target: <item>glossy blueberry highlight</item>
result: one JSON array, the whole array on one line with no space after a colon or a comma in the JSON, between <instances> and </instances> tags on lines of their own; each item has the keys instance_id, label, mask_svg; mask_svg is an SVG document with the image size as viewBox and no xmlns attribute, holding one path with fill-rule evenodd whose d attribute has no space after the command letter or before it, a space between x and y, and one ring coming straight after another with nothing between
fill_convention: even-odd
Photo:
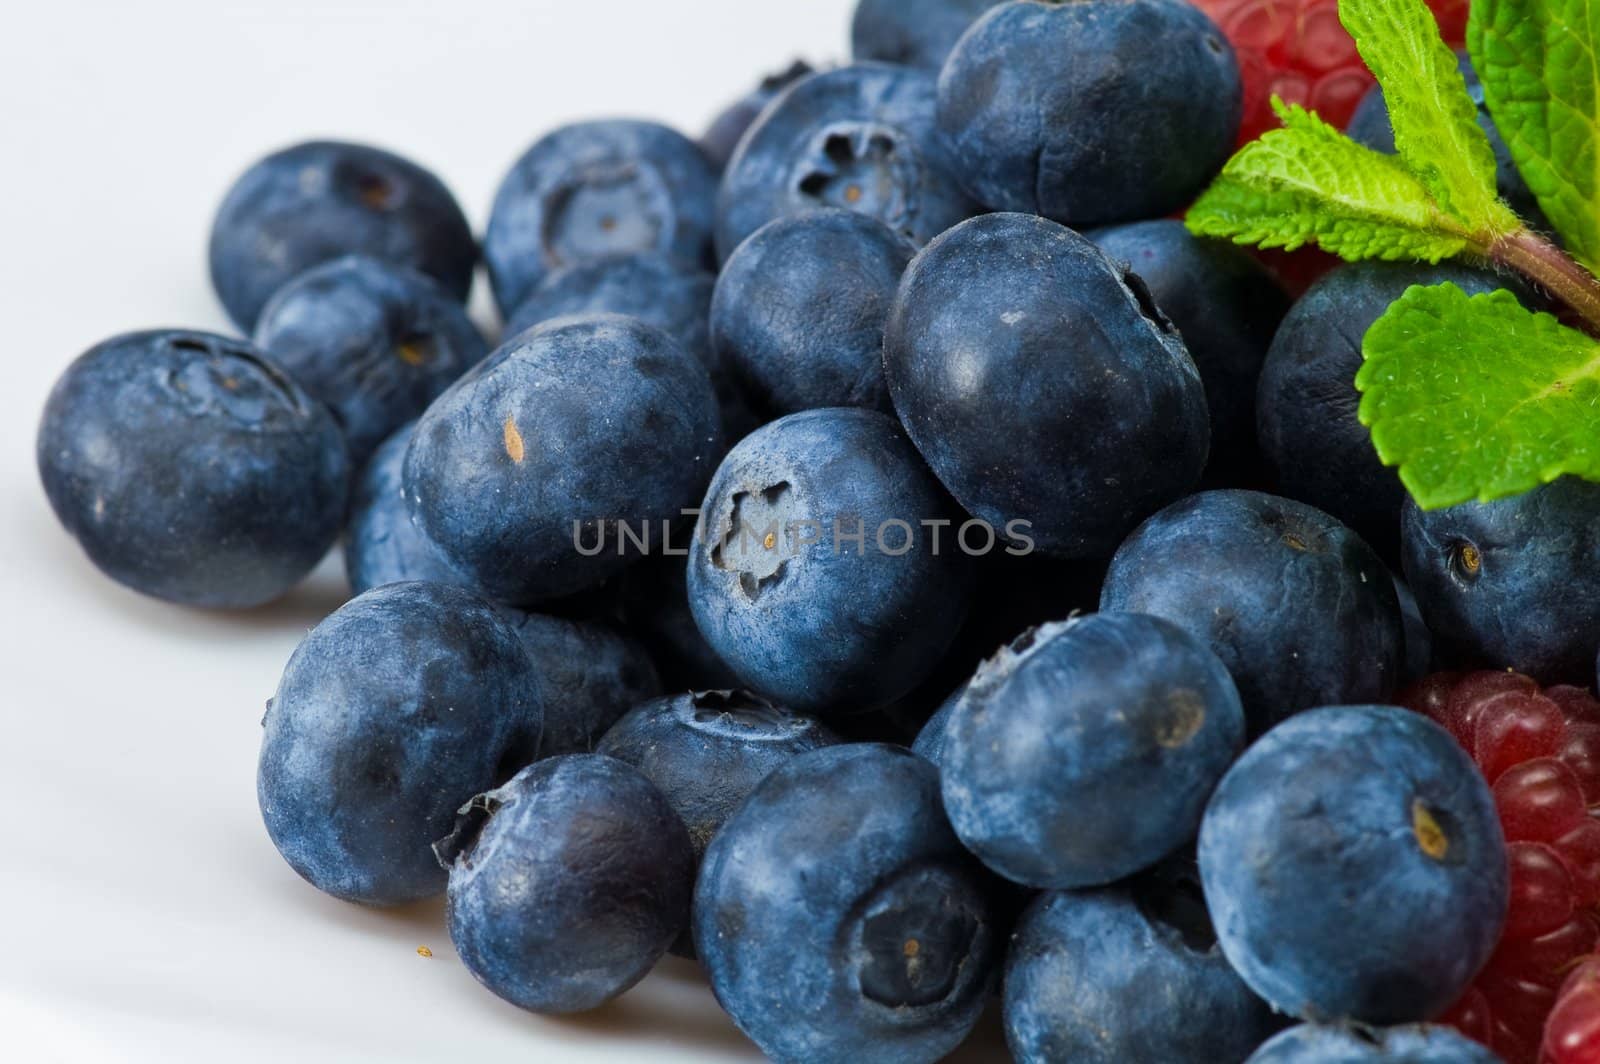
<instances>
[{"instance_id":1,"label":"glossy blueberry highlight","mask_svg":"<svg viewBox=\"0 0 1600 1064\"><path fill-rule=\"evenodd\" d=\"M503 316L510 316L549 273L596 258L654 250L694 267L709 260L717 179L709 161L694 143L670 128L651 122L613 120L574 123L541 138L515 163L497 192L484 240L484 256L497 303Z\"/></svg>"},{"instance_id":2,"label":"glossy blueberry highlight","mask_svg":"<svg viewBox=\"0 0 1600 1064\"><path fill-rule=\"evenodd\" d=\"M1079 227L1163 216L1189 203L1219 171L1234 149L1243 109L1242 84L1234 51L1219 27L1184 0L1079 0L1069 3L1016 0L994 7L960 39L943 67L938 86L938 128L966 192L992 210L1033 213Z\"/></svg>"},{"instance_id":3,"label":"glossy blueberry highlight","mask_svg":"<svg viewBox=\"0 0 1600 1064\"><path fill-rule=\"evenodd\" d=\"M404 457L414 431L415 422L402 427L379 447L356 479L351 498L343 549L347 578L355 595L392 582L426 581L472 587L471 582L414 523L404 497L402 473Z\"/></svg>"},{"instance_id":4,"label":"glossy blueberry highlight","mask_svg":"<svg viewBox=\"0 0 1600 1064\"><path fill-rule=\"evenodd\" d=\"M699 145L719 174L724 170L740 139L768 104L791 85L815 72L809 63L797 59L789 67L764 77L754 89L729 106L718 115L700 138Z\"/></svg>"},{"instance_id":5,"label":"glossy blueberry highlight","mask_svg":"<svg viewBox=\"0 0 1600 1064\"><path fill-rule=\"evenodd\" d=\"M1229 772L1211 800L1200 834L1199 858L1205 894L1224 952L1249 985L1280 1010L1306 1020L1405 1023L1433 1017L1453 1003L1491 954L1505 918L1509 893L1506 849L1489 787L1451 735L1420 715L1394 707L1352 706L1309 711L1279 726L1253 746Z\"/></svg>"},{"instance_id":6,"label":"glossy blueberry highlight","mask_svg":"<svg viewBox=\"0 0 1600 1064\"><path fill-rule=\"evenodd\" d=\"M717 201L716 246L723 259L756 230L775 219L828 207L844 208L871 216L920 245L975 212L977 208L958 188L934 129L935 78L931 72L868 62L816 74L797 83L763 113L743 138L728 165Z\"/></svg>"},{"instance_id":7,"label":"glossy blueberry highlight","mask_svg":"<svg viewBox=\"0 0 1600 1064\"><path fill-rule=\"evenodd\" d=\"M1113 261L1126 264L1144 283L1156 305L1177 328L1204 384L1211 425L1210 471L1214 479L1243 479L1250 475L1256 462L1255 396L1262 363L1291 301L1270 272L1248 251L1229 243L1192 236L1180 220L1163 219L1101 229L1087 234Z\"/></svg>"},{"instance_id":8,"label":"glossy blueberry highlight","mask_svg":"<svg viewBox=\"0 0 1600 1064\"><path fill-rule=\"evenodd\" d=\"M1425 513L1408 500L1403 513L1403 557L1407 578L1442 657L1451 662L1476 667L1503 667L1530 675L1545 683L1587 684L1600 636L1600 486L1574 477L1564 477L1524 494L1490 503L1471 503Z\"/></svg>"},{"instance_id":9,"label":"glossy blueberry highlight","mask_svg":"<svg viewBox=\"0 0 1600 1064\"><path fill-rule=\"evenodd\" d=\"M545 759L527 767L503 787L471 800L455 833L438 845L439 858L450 866L447 919L451 938L464 964L485 987L512 1004L537 1013L562 1014L591 1010L627 991L651 969L686 924L693 883L693 864L687 832L663 795L633 767L611 758L588 753Z\"/></svg>"},{"instance_id":10,"label":"glossy blueberry highlight","mask_svg":"<svg viewBox=\"0 0 1600 1064\"><path fill-rule=\"evenodd\" d=\"M802 713L849 713L877 708L904 694L932 671L961 625L970 588L970 560L959 547L954 509L893 418L857 408L833 408L792 414L753 433L729 452L707 492L688 567L688 595L697 624L712 648L750 688ZM932 529L924 521L948 522Z\"/></svg>"},{"instance_id":11,"label":"glossy blueberry highlight","mask_svg":"<svg viewBox=\"0 0 1600 1064\"><path fill-rule=\"evenodd\" d=\"M1013 519L1032 522L1027 533L1045 554L1073 558L1104 557L1143 518L1192 490L1207 460L1209 428L1203 384L1176 328L1157 310L1144 286L1083 237L1048 220L1020 214L992 214L973 219L938 237L913 260L902 281L885 333L885 372L893 402L911 438L943 484L969 512L1001 530Z\"/></svg>"},{"instance_id":12,"label":"glossy blueberry highlight","mask_svg":"<svg viewBox=\"0 0 1600 1064\"><path fill-rule=\"evenodd\" d=\"M923 0L914 4L901 0L861 0L856 4L851 27L852 56L857 62L874 61L938 70L960 38L977 19L997 4L998 0Z\"/></svg>"},{"instance_id":13,"label":"glossy blueberry highlight","mask_svg":"<svg viewBox=\"0 0 1600 1064\"><path fill-rule=\"evenodd\" d=\"M213 221L209 249L211 281L230 317L246 333L253 331L262 308L284 284L313 266L351 254L365 255L433 277L452 298L466 301L478 252L469 224L448 189L436 176L410 161L381 149L355 144L327 141L303 143L274 153L254 164L231 188Z\"/></svg>"},{"instance_id":14,"label":"glossy blueberry highlight","mask_svg":"<svg viewBox=\"0 0 1600 1064\"><path fill-rule=\"evenodd\" d=\"M1391 575L1373 552L1356 534L1312 507L1256 492L1228 490L1201 493L1175 504L1150 518L1116 551L1102 587L1100 609L1150 614L1167 620L1203 639L1227 666L1239 690L1253 735L1296 713L1320 705L1357 703L1387 697L1397 687L1406 660L1402 620Z\"/></svg>"},{"instance_id":15,"label":"glossy blueberry highlight","mask_svg":"<svg viewBox=\"0 0 1600 1064\"><path fill-rule=\"evenodd\" d=\"M1502 1058L1449 1026L1419 1024L1385 1028L1374 1028L1355 1025L1302 1025L1283 1032L1262 1046L1245 1064L1500 1064Z\"/></svg>"},{"instance_id":16,"label":"glossy blueberry highlight","mask_svg":"<svg viewBox=\"0 0 1600 1064\"><path fill-rule=\"evenodd\" d=\"M255 343L314 397L327 405L344 430L352 462L364 464L379 444L397 429L421 414L432 400L487 354L487 345L460 305L426 276L370 258L350 256L311 268L280 289L262 312L255 331Z\"/></svg>"},{"instance_id":17,"label":"glossy blueberry highlight","mask_svg":"<svg viewBox=\"0 0 1600 1064\"><path fill-rule=\"evenodd\" d=\"M515 626L531 664L544 710L544 727L539 746L539 757L592 752L607 731L634 707L660 694L661 684L651 660L641 644L609 623L595 620L572 620L508 608L504 611Z\"/></svg>"},{"instance_id":18,"label":"glossy blueberry highlight","mask_svg":"<svg viewBox=\"0 0 1600 1064\"><path fill-rule=\"evenodd\" d=\"M124 334L107 340L75 360L58 380L45 406L35 447L42 484L58 519L102 572L134 591L183 605L234 609L257 606L280 597L310 571L335 542L343 519L351 472L343 440L335 420L282 371L246 342L194 331L166 330Z\"/></svg>"},{"instance_id":19,"label":"glossy blueberry highlight","mask_svg":"<svg viewBox=\"0 0 1600 1064\"><path fill-rule=\"evenodd\" d=\"M948 718L939 765L945 808L961 841L993 870L1012 881L1037 888L1075 888L1110 883L1152 865L1192 840L1211 792L1245 744L1245 720L1236 689L1223 664L1200 640L1168 622L1133 614L1100 614L1027 632L982 667Z\"/></svg>"},{"instance_id":20,"label":"glossy blueberry highlight","mask_svg":"<svg viewBox=\"0 0 1600 1064\"><path fill-rule=\"evenodd\" d=\"M663 332L621 315L559 319L515 336L437 400L418 423L404 463L404 486L415 522L465 575L496 600L521 605L569 594L596 585L640 557L622 548L617 522L657 543L663 522L674 520L699 497L721 448L720 417L706 368Z\"/></svg>"},{"instance_id":21,"label":"glossy blueberry highlight","mask_svg":"<svg viewBox=\"0 0 1600 1064\"><path fill-rule=\"evenodd\" d=\"M781 1064L854 1059L894 1064L935 1061L956 1047L975 1024L988 995L998 942L981 871L962 849L940 809L937 770L902 747L852 743L803 754L774 769L724 825L707 850L695 893L692 927L695 945L719 1003L765 1054Z\"/></svg>"},{"instance_id":22,"label":"glossy blueberry highlight","mask_svg":"<svg viewBox=\"0 0 1600 1064\"><path fill-rule=\"evenodd\" d=\"M916 248L872 217L847 210L828 209L772 221L739 245L717 279L710 317L712 343L753 406L772 417L820 407L853 406L890 410L883 370L883 329L900 280Z\"/></svg>"},{"instance_id":23,"label":"glossy blueberry highlight","mask_svg":"<svg viewBox=\"0 0 1600 1064\"><path fill-rule=\"evenodd\" d=\"M1126 1064L1133 1061L1240 1061L1278 1027L1269 1007L1243 984L1217 945L1192 859L1169 861L1125 884L1095 891L1042 893L1026 909L1013 935L1005 963L1004 1016L1007 1044L1019 1064Z\"/></svg>"},{"instance_id":24,"label":"glossy blueberry highlight","mask_svg":"<svg viewBox=\"0 0 1600 1064\"><path fill-rule=\"evenodd\" d=\"M466 589L418 582L382 586L347 603L310 632L291 657L266 715L257 782L259 804L269 835L287 862L312 885L343 900L388 906L431 896L444 890L446 878L430 847L451 830L457 808L474 794L493 787L534 756L543 717L528 660L514 629L494 607Z\"/></svg>"}]
</instances>

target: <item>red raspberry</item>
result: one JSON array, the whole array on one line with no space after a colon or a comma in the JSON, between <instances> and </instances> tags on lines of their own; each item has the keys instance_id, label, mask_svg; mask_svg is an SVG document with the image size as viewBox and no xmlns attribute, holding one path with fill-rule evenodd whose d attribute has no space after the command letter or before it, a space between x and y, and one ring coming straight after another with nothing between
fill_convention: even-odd
<instances>
[{"instance_id":1,"label":"red raspberry","mask_svg":"<svg viewBox=\"0 0 1600 1064\"><path fill-rule=\"evenodd\" d=\"M1587 691L1566 686L1541 690L1532 679L1508 671L1429 676L1402 695L1401 703L1439 722L1461 743L1490 782L1507 841L1511 867L1511 900L1506 926L1495 952L1471 988L1443 1020L1498 1052L1510 1064L1600 1064L1600 958L1592 962L1595 977L1558 1006L1558 992L1575 964L1600 947L1600 777L1600 702Z\"/></svg>"}]
</instances>

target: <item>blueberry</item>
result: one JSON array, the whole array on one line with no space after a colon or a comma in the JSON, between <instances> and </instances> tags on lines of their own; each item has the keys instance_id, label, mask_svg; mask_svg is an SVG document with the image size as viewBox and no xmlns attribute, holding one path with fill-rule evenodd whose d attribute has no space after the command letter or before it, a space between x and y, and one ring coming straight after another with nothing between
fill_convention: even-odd
<instances>
[{"instance_id":1,"label":"blueberry","mask_svg":"<svg viewBox=\"0 0 1600 1064\"><path fill-rule=\"evenodd\" d=\"M842 739L813 718L793 713L743 691L724 690L689 693L656 699L636 706L607 732L595 751L632 764L657 786L686 825L697 867L710 841L751 792L773 769L802 753L840 743ZM694 957L692 937L685 932L671 950L678 955Z\"/></svg>"},{"instance_id":2,"label":"blueberry","mask_svg":"<svg viewBox=\"0 0 1600 1064\"><path fill-rule=\"evenodd\" d=\"M413 521L403 493L402 476L403 461L415 427L414 422L400 428L376 450L356 480L352 494L344 544L344 558L347 578L356 595L385 584L413 581L427 581L471 587L471 581L450 562L439 547L420 530Z\"/></svg>"},{"instance_id":3,"label":"blueberry","mask_svg":"<svg viewBox=\"0 0 1600 1064\"><path fill-rule=\"evenodd\" d=\"M209 247L211 282L232 320L247 333L253 330L262 309L279 288L308 268L348 254L362 254L430 275L456 300L466 301L478 253L468 222L446 186L432 173L397 155L367 146L332 141L303 143L277 152L255 163L231 188L214 218Z\"/></svg>"},{"instance_id":4,"label":"blueberry","mask_svg":"<svg viewBox=\"0 0 1600 1064\"><path fill-rule=\"evenodd\" d=\"M1205 894L1224 952L1249 985L1280 1010L1304 1019L1399 1023L1428 1019L1452 1004L1490 956L1505 918L1509 890L1506 848L1489 788L1468 756L1448 733L1419 714L1392 707L1354 706L1309 711L1277 727L1248 750L1223 779L1206 811L1200 835L1199 857Z\"/></svg>"},{"instance_id":5,"label":"blueberry","mask_svg":"<svg viewBox=\"0 0 1600 1064\"><path fill-rule=\"evenodd\" d=\"M987 998L999 943L981 871L962 849L941 811L936 769L900 747L851 743L801 754L773 770L725 824L708 848L695 892L692 927L696 947L719 1003L769 1058L781 1063L857 1059L889 1064L935 1061L951 1051L971 1031Z\"/></svg>"},{"instance_id":6,"label":"blueberry","mask_svg":"<svg viewBox=\"0 0 1600 1064\"><path fill-rule=\"evenodd\" d=\"M430 844L450 831L456 809L474 794L495 786L534 755L543 719L528 659L513 627L495 608L468 590L417 581L377 588L347 603L311 631L291 657L266 717L258 774L258 798L269 835L288 863L314 886L341 899L375 905L397 904L438 894L446 885Z\"/></svg>"},{"instance_id":7,"label":"blueberry","mask_svg":"<svg viewBox=\"0 0 1600 1064\"><path fill-rule=\"evenodd\" d=\"M542 760L524 769L506 785L471 801L456 832L438 846L440 859L450 864L447 920L452 941L465 966L484 986L507 1001L534 1012L559 1014L592 1010L628 990L652 968L685 925L693 886L693 865L687 831L662 794L635 768L607 756L576 754Z\"/></svg>"},{"instance_id":8,"label":"blueberry","mask_svg":"<svg viewBox=\"0 0 1600 1064\"><path fill-rule=\"evenodd\" d=\"M828 209L772 221L745 240L728 259L717 281L711 309L711 341L755 407L776 416L819 407L854 406L890 410L883 370L883 327L901 277L916 248L874 218L848 210Z\"/></svg>"},{"instance_id":9,"label":"blueberry","mask_svg":"<svg viewBox=\"0 0 1600 1064\"><path fill-rule=\"evenodd\" d=\"M999 0L922 0L918 2L903 0L859 0L855 8L851 30L852 54L857 62L872 60L938 70L964 32Z\"/></svg>"},{"instance_id":10,"label":"blueberry","mask_svg":"<svg viewBox=\"0 0 1600 1064\"><path fill-rule=\"evenodd\" d=\"M912 750L937 767L942 766L945 752L948 722L967 690L968 685L964 684L948 695L918 732L912 744Z\"/></svg>"},{"instance_id":11,"label":"blueberry","mask_svg":"<svg viewBox=\"0 0 1600 1064\"><path fill-rule=\"evenodd\" d=\"M1245 1064L1500 1064L1500 1057L1452 1028L1440 1025L1419 1024L1387 1028L1372 1028L1353 1025L1302 1025L1283 1032L1261 1047Z\"/></svg>"},{"instance_id":12,"label":"blueberry","mask_svg":"<svg viewBox=\"0 0 1600 1064\"><path fill-rule=\"evenodd\" d=\"M1458 55L1458 63L1468 91L1478 110L1478 123L1488 138L1495 158L1497 183L1501 196L1517 214L1535 228L1547 230L1551 227L1539 207L1535 196L1520 173L1488 109L1484 89L1468 55L1463 52ZM1382 89L1374 85L1361 101L1347 127L1348 136L1360 143L1387 154L1395 154L1396 147L1388 110Z\"/></svg>"},{"instance_id":13,"label":"blueberry","mask_svg":"<svg viewBox=\"0 0 1600 1064\"><path fill-rule=\"evenodd\" d=\"M1181 0L1081 0L1071 3L1019 0L994 7L960 39L945 64L938 84L938 128L967 192L990 209L1033 213L1074 225L1098 225L1166 215L1188 204L1218 172L1234 148L1243 111L1242 83L1234 51L1221 30L1196 8Z\"/></svg>"},{"instance_id":14,"label":"blueberry","mask_svg":"<svg viewBox=\"0 0 1600 1064\"><path fill-rule=\"evenodd\" d=\"M551 132L532 146L514 165L497 192L484 240L484 255L496 301L505 317L517 309L550 271L613 254L652 251L667 254L692 267L709 260L717 179L709 161L694 143L672 129L652 122L616 120L576 123Z\"/></svg>"},{"instance_id":15,"label":"blueberry","mask_svg":"<svg viewBox=\"0 0 1600 1064\"><path fill-rule=\"evenodd\" d=\"M1144 282L1157 306L1179 331L1204 383L1211 424L1211 471L1214 479L1242 479L1251 475L1256 453L1255 398L1261 365L1290 301L1271 273L1250 253L1232 244L1194 237L1180 221L1165 218L1103 229L1087 234L1109 257L1128 266Z\"/></svg>"},{"instance_id":16,"label":"blueberry","mask_svg":"<svg viewBox=\"0 0 1600 1064\"><path fill-rule=\"evenodd\" d=\"M429 403L488 352L484 341L463 308L429 278L410 270L362 256L350 256L312 267L281 288L262 311L255 330L254 342L315 398L327 404L344 430L353 464L365 463L380 443L402 425L420 415Z\"/></svg>"},{"instance_id":17,"label":"blueberry","mask_svg":"<svg viewBox=\"0 0 1600 1064\"><path fill-rule=\"evenodd\" d=\"M620 571L638 555L625 551L619 521L641 542L696 501L721 449L719 417L710 381L703 366L663 332L623 316L597 315L552 321L511 339L436 401L419 422L404 462L404 486L415 522L477 586L499 601L522 605L586 589Z\"/></svg>"},{"instance_id":18,"label":"blueberry","mask_svg":"<svg viewBox=\"0 0 1600 1064\"><path fill-rule=\"evenodd\" d=\"M1529 674L1546 684L1569 683L1586 685L1595 651L1600 644L1600 485L1565 477L1521 495L1489 503L1471 503L1427 513L1408 500L1403 517L1403 554L1406 575L1441 655L1448 663L1474 667L1501 667Z\"/></svg>"},{"instance_id":19,"label":"blueberry","mask_svg":"<svg viewBox=\"0 0 1600 1064\"><path fill-rule=\"evenodd\" d=\"M778 218L826 207L847 208L873 217L920 245L977 210L958 188L934 129L935 78L930 72L868 62L817 74L798 82L762 113L741 141L727 167L717 205L716 246L723 260L754 231Z\"/></svg>"},{"instance_id":20,"label":"blueberry","mask_svg":"<svg viewBox=\"0 0 1600 1064\"><path fill-rule=\"evenodd\" d=\"M183 605L227 608L249 608L277 598L304 577L334 544L343 520L350 473L344 442L334 418L250 344L202 332L164 330L123 334L99 344L73 362L58 380L47 402L37 437L37 463L45 491L59 521L107 576L136 591Z\"/></svg>"},{"instance_id":21,"label":"blueberry","mask_svg":"<svg viewBox=\"0 0 1600 1064\"><path fill-rule=\"evenodd\" d=\"M756 431L728 453L706 496L688 570L689 598L697 623L710 645L750 688L802 712L861 711L879 707L907 692L934 668L961 624L970 585L968 559L958 547L951 505L896 422L882 414L857 408L835 408L791 414Z\"/></svg>"},{"instance_id":22,"label":"blueberry","mask_svg":"<svg viewBox=\"0 0 1600 1064\"><path fill-rule=\"evenodd\" d=\"M1032 522L1027 533L1046 554L1069 557L1105 556L1138 521L1192 489L1206 461L1209 432L1203 385L1175 327L1155 308L1143 286L1077 233L1042 218L998 213L969 220L933 241L909 265L885 330L885 372L895 407L916 445L945 486L973 514L1000 530L1013 520Z\"/></svg>"},{"instance_id":23,"label":"blueberry","mask_svg":"<svg viewBox=\"0 0 1600 1064\"><path fill-rule=\"evenodd\" d=\"M1110 883L1156 863L1193 839L1209 795L1245 744L1245 721L1236 689L1221 661L1198 639L1170 623L1134 614L1101 614L1028 632L982 667L947 720L940 766L945 808L961 841L990 868L1014 882L1041 888L1073 888Z\"/></svg>"},{"instance_id":24,"label":"blueberry","mask_svg":"<svg viewBox=\"0 0 1600 1064\"><path fill-rule=\"evenodd\" d=\"M809 63L797 59L788 67L763 78L756 88L723 110L700 138L699 145L718 172L724 170L741 138L768 104L791 85L815 72Z\"/></svg>"},{"instance_id":25,"label":"blueberry","mask_svg":"<svg viewBox=\"0 0 1600 1064\"><path fill-rule=\"evenodd\" d=\"M1394 471L1383 466L1357 414L1360 398L1353 381L1362 361L1361 344L1366 331L1410 286L1451 282L1470 294L1492 291L1503 283L1494 273L1463 266L1367 262L1341 266L1316 283L1290 310L1272 343L1261 372L1256 407L1261 451L1273 471L1279 492L1318 507L1354 528L1386 558L1396 554L1404 489Z\"/></svg>"},{"instance_id":26,"label":"blueberry","mask_svg":"<svg viewBox=\"0 0 1600 1064\"><path fill-rule=\"evenodd\" d=\"M709 690L737 687L739 679L708 644L696 624L688 599L686 566L681 551L694 532L675 532L668 549L640 561L621 576L620 618L649 649L667 690Z\"/></svg>"},{"instance_id":27,"label":"blueberry","mask_svg":"<svg viewBox=\"0 0 1600 1064\"><path fill-rule=\"evenodd\" d=\"M544 709L544 727L538 750L540 757L593 751L604 733L634 707L661 693L661 683L643 646L614 626L597 620L573 620L510 609L505 612L514 624L532 664Z\"/></svg>"},{"instance_id":28,"label":"blueberry","mask_svg":"<svg viewBox=\"0 0 1600 1064\"><path fill-rule=\"evenodd\" d=\"M1299 711L1320 705L1355 703L1388 697L1398 684L1405 662L1402 620L1391 575L1361 538L1327 515L1308 506L1257 492L1221 489L1192 496L1152 516L1116 552L1102 588L1101 609L1156 615L1192 632L1215 650L1236 681L1253 734Z\"/></svg>"},{"instance_id":29,"label":"blueberry","mask_svg":"<svg viewBox=\"0 0 1600 1064\"><path fill-rule=\"evenodd\" d=\"M1005 963L1004 1018L1007 1041L1015 1060L1022 1063L1126 1064L1135 1061L1240 1061L1278 1027L1268 1006L1245 986L1219 949L1205 906L1193 860L1187 856L1167 862L1124 884L1092 891L1044 893L1032 902L1017 925Z\"/></svg>"},{"instance_id":30,"label":"blueberry","mask_svg":"<svg viewBox=\"0 0 1600 1064\"><path fill-rule=\"evenodd\" d=\"M1415 683L1426 677L1430 671L1433 654L1433 641L1431 633L1424 620L1415 596L1404 582L1395 576L1394 584L1401 613L1405 651L1405 664L1402 676L1403 684Z\"/></svg>"}]
</instances>

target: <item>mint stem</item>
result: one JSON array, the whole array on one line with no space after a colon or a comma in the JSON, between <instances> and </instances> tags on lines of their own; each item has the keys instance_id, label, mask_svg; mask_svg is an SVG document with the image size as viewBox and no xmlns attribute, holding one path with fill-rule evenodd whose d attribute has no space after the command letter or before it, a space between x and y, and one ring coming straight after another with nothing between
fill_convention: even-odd
<instances>
[{"instance_id":1,"label":"mint stem","mask_svg":"<svg viewBox=\"0 0 1600 1064\"><path fill-rule=\"evenodd\" d=\"M1528 277L1579 315L1587 332L1600 338L1600 281L1549 240L1525 227L1495 241L1489 248L1489 258L1496 263L1514 269Z\"/></svg>"}]
</instances>

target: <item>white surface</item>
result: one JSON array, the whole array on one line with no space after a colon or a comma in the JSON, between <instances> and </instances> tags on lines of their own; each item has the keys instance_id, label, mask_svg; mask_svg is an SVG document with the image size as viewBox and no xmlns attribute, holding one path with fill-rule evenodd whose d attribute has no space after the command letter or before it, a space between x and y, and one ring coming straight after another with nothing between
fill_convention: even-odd
<instances>
[{"instance_id":1,"label":"white surface","mask_svg":"<svg viewBox=\"0 0 1600 1064\"><path fill-rule=\"evenodd\" d=\"M480 228L500 174L539 133L569 118L621 115L655 116L696 134L723 103L796 55L822 61L845 52L849 0L522 0L508 3L280 0L256 3L51 0L7 5L0 37L0 296L5 375L0 423L0 533L5 569L0 791L5 847L0 863L0 1058L9 1061L539 1061L760 1059L717 1009L693 966L673 961L618 1003L586 1018L552 1022L521 1013L479 989L452 954L437 904L384 915L320 897L280 861L259 823L253 788L261 710L294 643L343 596L336 563L283 604L249 616L214 616L146 601L102 579L52 519L34 473L33 436L48 387L71 359L102 338L128 329L167 325L227 328L207 284L203 250L212 209L232 179L261 153L310 136L350 137L393 148L437 170ZM1003 1057L992 1030L967 1059Z\"/></svg>"}]
</instances>

